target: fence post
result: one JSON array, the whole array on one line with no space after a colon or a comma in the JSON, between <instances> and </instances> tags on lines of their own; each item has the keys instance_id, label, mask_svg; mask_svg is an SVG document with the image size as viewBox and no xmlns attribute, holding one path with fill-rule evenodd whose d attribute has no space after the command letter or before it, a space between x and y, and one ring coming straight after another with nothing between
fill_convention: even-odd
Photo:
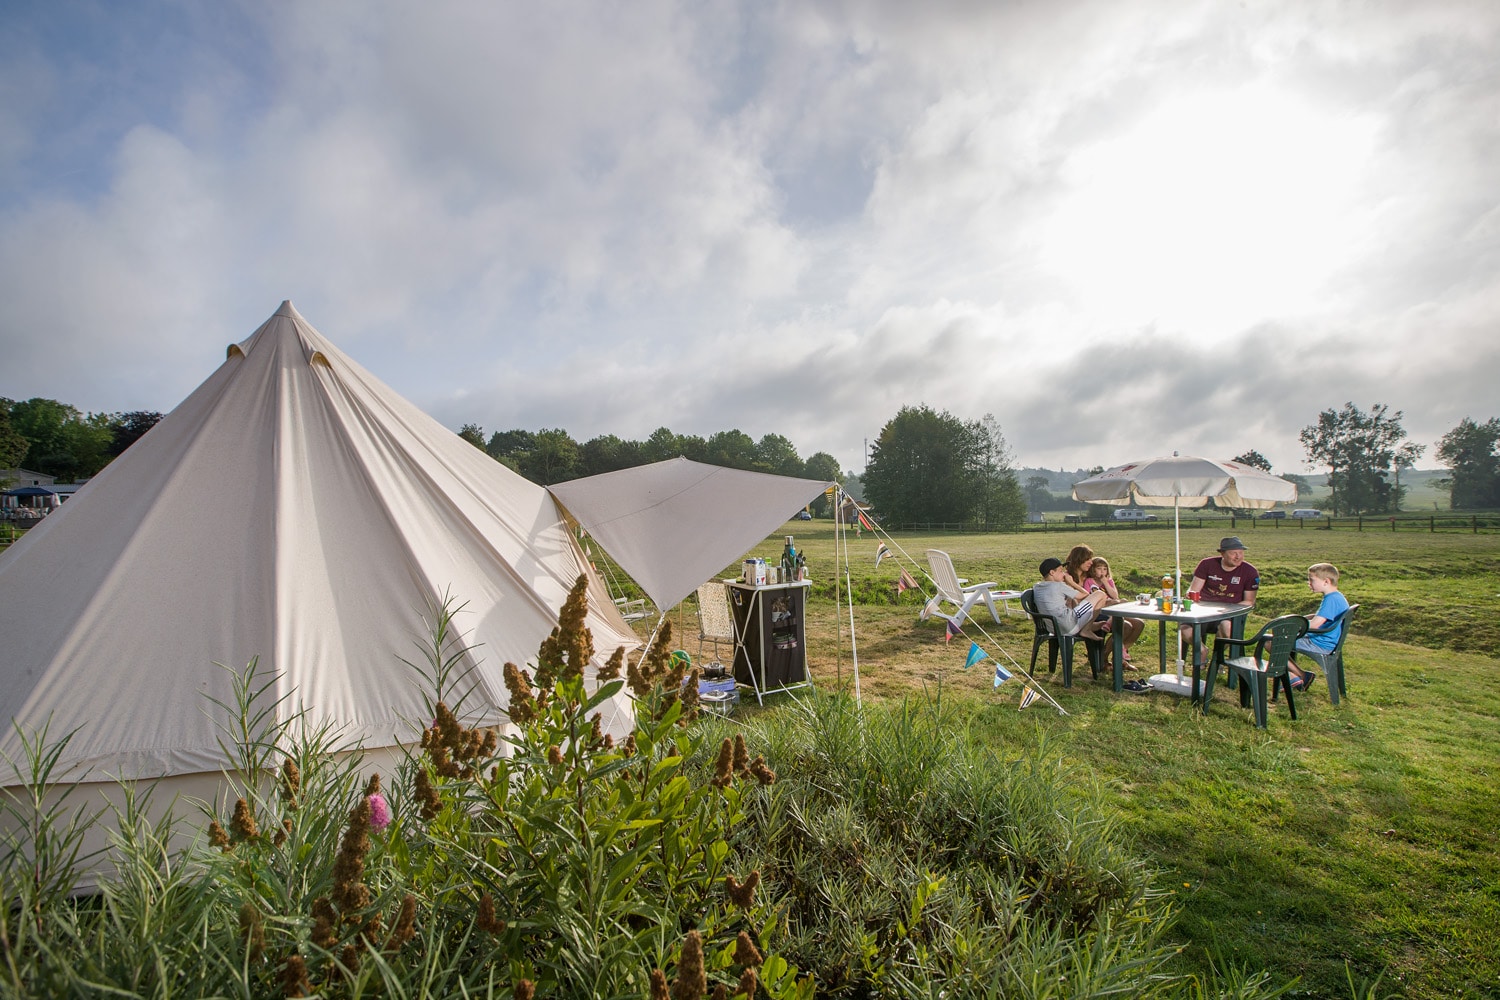
<instances>
[{"instance_id":1,"label":"fence post","mask_svg":"<svg viewBox=\"0 0 1500 1000\"><path fill-rule=\"evenodd\" d=\"M1477 515L1471 515L1471 521L1472 533L1477 534Z\"/></svg>"},{"instance_id":2,"label":"fence post","mask_svg":"<svg viewBox=\"0 0 1500 1000\"><path fill-rule=\"evenodd\" d=\"M1357 531L1362 532L1363 520L1362 514L1357 517Z\"/></svg>"},{"instance_id":3,"label":"fence post","mask_svg":"<svg viewBox=\"0 0 1500 1000\"><path fill-rule=\"evenodd\" d=\"M1429 520L1430 522L1430 533L1435 533L1435 516L1430 516Z\"/></svg>"}]
</instances>

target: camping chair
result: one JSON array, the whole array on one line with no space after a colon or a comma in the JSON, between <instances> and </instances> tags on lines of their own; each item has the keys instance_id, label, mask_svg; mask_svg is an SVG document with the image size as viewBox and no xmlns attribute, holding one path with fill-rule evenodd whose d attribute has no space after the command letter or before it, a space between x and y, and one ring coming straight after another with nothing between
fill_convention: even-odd
<instances>
[{"instance_id":1,"label":"camping chair","mask_svg":"<svg viewBox=\"0 0 1500 1000\"><path fill-rule=\"evenodd\" d=\"M698 659L702 661L704 641L713 643L714 658L723 663L718 643L727 642L731 650L731 671L733 667L733 656L737 638L728 603L727 589L722 582L710 581L697 587L699 636Z\"/></svg>"},{"instance_id":2,"label":"camping chair","mask_svg":"<svg viewBox=\"0 0 1500 1000\"><path fill-rule=\"evenodd\" d=\"M1332 704L1337 705L1341 696L1346 694L1343 649L1351 628L1353 619L1360 606L1354 603L1338 618L1326 623L1321 629L1307 631L1308 635L1323 634L1340 624L1343 626L1334 649L1327 653L1310 653L1305 650L1297 650L1298 655L1307 655L1322 667L1326 677Z\"/></svg>"},{"instance_id":3,"label":"camping chair","mask_svg":"<svg viewBox=\"0 0 1500 1000\"><path fill-rule=\"evenodd\" d=\"M996 623L1001 621L994 602L997 592L997 585L992 582L964 585L957 575L950 556L942 550L928 549L926 553L937 595L941 600L953 604L959 609L955 615L939 615L952 621L956 625L961 625L975 604L981 600L985 603Z\"/></svg>"},{"instance_id":4,"label":"camping chair","mask_svg":"<svg viewBox=\"0 0 1500 1000\"><path fill-rule=\"evenodd\" d=\"M1289 664L1296 641L1307 632L1307 619L1300 615L1285 615L1268 622L1256 635L1246 639L1215 637L1213 655L1204 686L1202 709L1206 714L1211 703L1215 680L1220 666L1224 666L1231 677L1237 676L1240 681L1240 699L1242 708L1253 703L1255 727L1267 728L1267 697L1268 679L1273 693L1279 688L1286 693L1288 710L1293 720L1297 718L1289 673ZM1244 650L1254 647L1253 655L1244 655ZM1231 655L1237 649L1241 655Z\"/></svg>"},{"instance_id":5,"label":"camping chair","mask_svg":"<svg viewBox=\"0 0 1500 1000\"><path fill-rule=\"evenodd\" d=\"M1063 684L1065 688L1071 687L1075 643L1079 641L1084 642L1093 678L1097 679L1105 657L1105 643L1100 640L1093 640L1080 636L1066 634L1054 617L1040 612L1037 607L1032 589L1028 589L1020 595L1021 606L1033 622L1035 629L1029 672L1035 673L1038 653L1044 642L1048 644L1049 656L1049 672L1055 672L1060 651L1063 668Z\"/></svg>"}]
</instances>

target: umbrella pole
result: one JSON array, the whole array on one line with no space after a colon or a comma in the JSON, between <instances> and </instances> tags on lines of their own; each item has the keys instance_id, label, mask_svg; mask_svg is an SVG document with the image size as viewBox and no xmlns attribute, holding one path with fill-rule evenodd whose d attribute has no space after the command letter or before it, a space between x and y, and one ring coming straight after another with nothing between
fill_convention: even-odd
<instances>
[{"instance_id":1,"label":"umbrella pole","mask_svg":"<svg viewBox=\"0 0 1500 1000\"><path fill-rule=\"evenodd\" d=\"M1181 566L1180 543L1180 507L1179 498L1174 494L1174 543L1176 571L1175 576L1175 583L1174 606L1180 608L1181 602ZM1177 640L1178 647L1176 661L1176 669L1179 682L1184 678L1184 661L1181 644L1181 629L1179 628Z\"/></svg>"}]
</instances>

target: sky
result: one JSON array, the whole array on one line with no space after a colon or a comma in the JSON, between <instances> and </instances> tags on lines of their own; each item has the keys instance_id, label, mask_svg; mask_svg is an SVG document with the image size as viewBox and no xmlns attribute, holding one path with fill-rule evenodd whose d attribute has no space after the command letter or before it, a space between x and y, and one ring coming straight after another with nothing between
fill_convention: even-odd
<instances>
[{"instance_id":1,"label":"sky","mask_svg":"<svg viewBox=\"0 0 1500 1000\"><path fill-rule=\"evenodd\" d=\"M995 416L1019 466L1088 469L1179 451L1224 459L1256 448L1281 472L1310 472L1297 433L1346 401L1401 410L1410 440L1429 448L1462 419L1500 416L1500 5L1491 0L1400 2L1088 2L728 0L606 2L185 0L8 0L0 19L0 397L52 397L92 412L172 409L285 300L356 361L450 428L565 428L579 443L597 435L775 433L859 473L866 447L902 406L924 404L968 420Z\"/></svg>"}]
</instances>

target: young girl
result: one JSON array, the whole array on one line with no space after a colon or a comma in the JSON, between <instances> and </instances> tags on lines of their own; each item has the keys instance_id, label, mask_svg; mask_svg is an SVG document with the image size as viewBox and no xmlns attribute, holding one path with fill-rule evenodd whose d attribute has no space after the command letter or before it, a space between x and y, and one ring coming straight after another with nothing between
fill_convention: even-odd
<instances>
[{"instance_id":1,"label":"young girl","mask_svg":"<svg viewBox=\"0 0 1500 1000\"><path fill-rule=\"evenodd\" d=\"M1107 560L1102 557L1094 556L1087 568L1083 586L1086 593L1101 589L1108 597L1110 603L1118 603L1120 599L1117 588L1113 580ZM1125 663L1130 664L1131 660L1129 649L1139 637L1144 628L1144 620L1131 618L1123 619L1124 627L1123 639L1125 650Z\"/></svg>"}]
</instances>

